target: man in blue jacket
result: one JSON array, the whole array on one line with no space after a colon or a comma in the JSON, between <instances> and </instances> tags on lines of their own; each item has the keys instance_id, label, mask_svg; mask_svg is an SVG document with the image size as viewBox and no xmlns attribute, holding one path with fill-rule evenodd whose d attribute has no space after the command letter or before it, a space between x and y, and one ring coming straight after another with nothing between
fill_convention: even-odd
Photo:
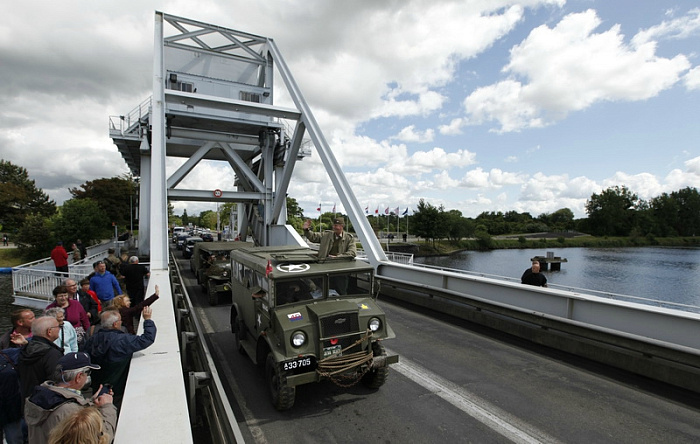
<instances>
[{"instance_id":1,"label":"man in blue jacket","mask_svg":"<svg viewBox=\"0 0 700 444\"><path fill-rule=\"evenodd\" d=\"M133 353L147 348L155 341L157 329L153 320L151 320L152 310L151 306L145 306L142 312L144 333L140 335L133 335L121 330L121 316L119 311L111 309L103 311L101 315L101 329L87 340L84 350L91 355L92 360L102 368L93 372L92 385L95 390L102 384L111 384L114 395L114 404L119 407L123 398L126 381L131 360Z\"/></svg>"},{"instance_id":2,"label":"man in blue jacket","mask_svg":"<svg viewBox=\"0 0 700 444\"><path fill-rule=\"evenodd\" d=\"M121 295L122 293L121 288L116 278L113 274L106 270L106 266L103 261L99 261L94 264L96 272L90 279L90 289L96 293L99 299L105 307L111 305L112 301L115 296L115 290L117 295Z\"/></svg>"}]
</instances>

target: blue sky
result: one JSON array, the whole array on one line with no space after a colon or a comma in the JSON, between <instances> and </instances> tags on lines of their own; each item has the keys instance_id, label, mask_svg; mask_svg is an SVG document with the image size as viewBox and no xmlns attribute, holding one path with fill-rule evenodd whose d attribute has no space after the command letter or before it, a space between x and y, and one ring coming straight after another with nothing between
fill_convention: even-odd
<instances>
[{"instance_id":1,"label":"blue sky","mask_svg":"<svg viewBox=\"0 0 700 444\"><path fill-rule=\"evenodd\" d=\"M150 95L153 10L160 11L274 38L351 184L361 205L375 209L415 207L420 199L474 217L484 211L528 211L534 216L567 207L582 218L586 199L608 187L623 184L645 199L700 183L700 4L696 1L497 0L489 1L408 0L399 2L317 0L225 1L132 1L97 3L84 0L60 2L37 1L11 5L0 30L0 74L8 83L0 95L0 157L27 168L35 181L59 203L70 197L66 190L88 180L127 172L107 133L107 116L125 114ZM298 164L289 192L312 217L320 201L327 210L340 203L316 155ZM214 162L200 165L181 187L231 189L232 174ZM176 213L186 207L190 214L214 207L209 203L175 203Z\"/></svg>"}]
</instances>

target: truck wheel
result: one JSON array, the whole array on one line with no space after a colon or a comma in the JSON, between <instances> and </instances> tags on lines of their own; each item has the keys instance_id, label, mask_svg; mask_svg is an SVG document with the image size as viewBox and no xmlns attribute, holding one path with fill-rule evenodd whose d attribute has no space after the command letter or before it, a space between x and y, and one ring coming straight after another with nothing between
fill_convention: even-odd
<instances>
[{"instance_id":1,"label":"truck wheel","mask_svg":"<svg viewBox=\"0 0 700 444\"><path fill-rule=\"evenodd\" d=\"M265 370L266 377L270 391L272 404L278 410L287 410L293 406L295 399L295 387L288 387L284 381L282 373L279 367L276 363L272 351L267 356Z\"/></svg>"},{"instance_id":2,"label":"truck wheel","mask_svg":"<svg viewBox=\"0 0 700 444\"><path fill-rule=\"evenodd\" d=\"M238 316L235 316L232 322L232 328L234 336L234 346L241 354L245 354L245 350L242 345L240 341L244 338L242 330L243 326L241 322L239 321Z\"/></svg>"},{"instance_id":3,"label":"truck wheel","mask_svg":"<svg viewBox=\"0 0 700 444\"><path fill-rule=\"evenodd\" d=\"M219 301L218 293L216 290L216 286L214 283L213 285L211 281L208 281L207 286L209 303L212 307L218 305Z\"/></svg>"},{"instance_id":4,"label":"truck wheel","mask_svg":"<svg viewBox=\"0 0 700 444\"><path fill-rule=\"evenodd\" d=\"M389 372L389 368L387 365L383 367L370 369L362 378L362 383L369 388L373 389L377 389L385 383ZM374 357L383 356L387 355L383 345L378 342L371 343Z\"/></svg>"}]
</instances>

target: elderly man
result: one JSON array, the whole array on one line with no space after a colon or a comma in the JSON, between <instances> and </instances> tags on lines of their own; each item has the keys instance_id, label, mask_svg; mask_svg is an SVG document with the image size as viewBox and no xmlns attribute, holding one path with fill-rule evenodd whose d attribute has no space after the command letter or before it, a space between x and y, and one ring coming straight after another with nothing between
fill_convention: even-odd
<instances>
[{"instance_id":1,"label":"elderly man","mask_svg":"<svg viewBox=\"0 0 700 444\"><path fill-rule=\"evenodd\" d=\"M28 427L29 444L38 443L46 443L50 433L61 421L82 409L92 406L97 406L103 420L103 430L109 437L107 442L111 442L113 438L117 420L117 410L112 401L112 397L109 391L101 394L99 390L96 395L88 399L82 395L81 390L90 387L90 374L92 370L99 370L100 366L93 364L88 354L82 352L66 354L59 362L52 376L52 381L47 381L38 386L26 402L25 409L25 417Z\"/></svg>"},{"instance_id":2,"label":"elderly man","mask_svg":"<svg viewBox=\"0 0 700 444\"><path fill-rule=\"evenodd\" d=\"M356 257L356 246L355 241L352 235L344 231L344 221L341 217L333 220L332 231L326 231L322 234L310 231L311 221L307 219L303 225L304 234L310 242L319 243L318 258L332 257Z\"/></svg>"},{"instance_id":3,"label":"elderly man","mask_svg":"<svg viewBox=\"0 0 700 444\"><path fill-rule=\"evenodd\" d=\"M547 287L547 280L545 276L540 273L540 264L538 260L533 260L531 268L526 269L521 278L521 283L524 284L536 286Z\"/></svg>"},{"instance_id":4,"label":"elderly man","mask_svg":"<svg viewBox=\"0 0 700 444\"><path fill-rule=\"evenodd\" d=\"M95 275L90 278L90 289L96 293L103 306L110 306L115 295L115 290L118 295L122 294L121 288L116 278L113 274L106 270L106 264L102 261L95 262Z\"/></svg>"},{"instance_id":5,"label":"elderly man","mask_svg":"<svg viewBox=\"0 0 700 444\"><path fill-rule=\"evenodd\" d=\"M152 311L151 306L147 306L142 310L144 335L133 335L121 330L121 316L118 310L104 310L101 315L101 329L88 339L84 350L103 368L94 374L93 388L102 383L110 383L114 391L114 402L119 408L123 396L130 363L133 353L147 348L155 341L157 328L151 319Z\"/></svg>"},{"instance_id":6,"label":"elderly man","mask_svg":"<svg viewBox=\"0 0 700 444\"><path fill-rule=\"evenodd\" d=\"M19 358L17 368L21 384L20 386L23 400L30 395L35 387L51 377L59 360L63 355L63 350L53 342L59 338L60 327L56 317L43 316L35 319L32 324L33 339L22 348Z\"/></svg>"},{"instance_id":7,"label":"elderly man","mask_svg":"<svg viewBox=\"0 0 700 444\"><path fill-rule=\"evenodd\" d=\"M35 315L33 311L29 309L21 309L11 312L10 321L13 327L2 335L0 338L0 350L11 348L21 347L21 345L12 341L20 336L24 338L29 338L32 336L31 329L32 324L35 318ZM21 343L25 343L23 339L20 339Z\"/></svg>"}]
</instances>

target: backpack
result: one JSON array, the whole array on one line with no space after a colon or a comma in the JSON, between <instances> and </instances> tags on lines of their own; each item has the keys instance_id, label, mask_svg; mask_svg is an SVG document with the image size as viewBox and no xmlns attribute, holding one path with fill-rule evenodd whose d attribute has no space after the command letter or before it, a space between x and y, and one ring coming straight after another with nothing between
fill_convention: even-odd
<instances>
[{"instance_id":1,"label":"backpack","mask_svg":"<svg viewBox=\"0 0 700 444\"><path fill-rule=\"evenodd\" d=\"M0 351L0 423L4 424L18 420L21 416L21 398L19 380L19 376L15 368L18 361L19 355L21 348L9 348L4 350Z\"/></svg>"}]
</instances>

